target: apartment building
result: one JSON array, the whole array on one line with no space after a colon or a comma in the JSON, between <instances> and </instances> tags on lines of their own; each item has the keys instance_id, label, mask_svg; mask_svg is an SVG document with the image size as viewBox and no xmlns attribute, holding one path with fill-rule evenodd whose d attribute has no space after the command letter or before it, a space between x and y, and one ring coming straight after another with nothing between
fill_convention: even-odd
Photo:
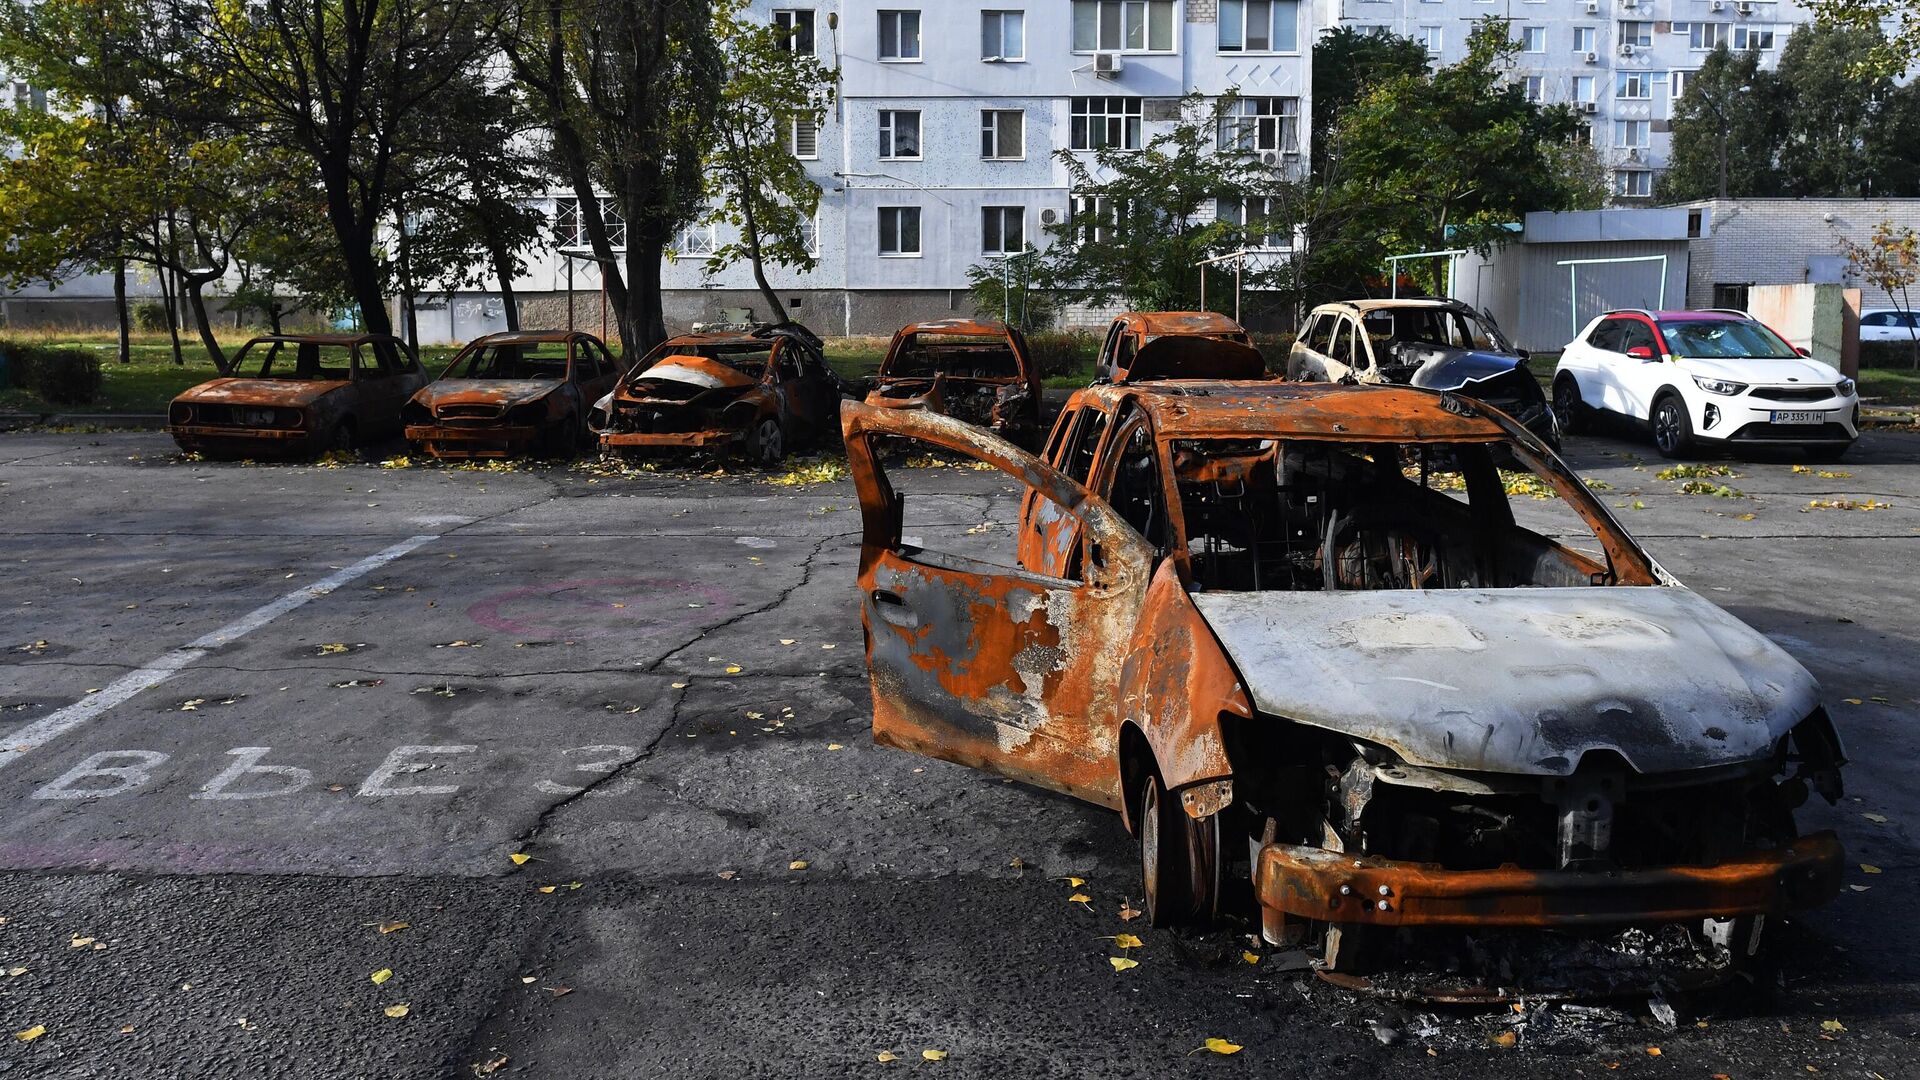
<instances>
[{"instance_id":1,"label":"apartment building","mask_svg":"<svg viewBox=\"0 0 1920 1080\"><path fill-rule=\"evenodd\" d=\"M1491 16L1508 19L1521 50L1515 75L1537 101L1571 103L1586 115L1594 144L1611 171L1616 202L1628 206L1651 199L1654 176L1669 159L1674 104L1712 49L1723 43L1737 51L1759 49L1763 67L1774 67L1791 31L1812 17L1797 0L1319 0L1319 26L1343 25L1399 34L1423 42L1436 63L1452 63L1462 56L1472 23Z\"/></svg>"},{"instance_id":2,"label":"apartment building","mask_svg":"<svg viewBox=\"0 0 1920 1080\"><path fill-rule=\"evenodd\" d=\"M814 231L819 264L807 275L779 269L770 274L792 316L825 333L889 333L906 321L971 313L968 269L1044 243L1047 225L1104 209L1076 199L1056 150L1091 155L1098 146L1140 147L1176 120L1181 97L1238 90L1243 113L1222 136L1240 139L1279 169L1303 169L1307 153L1312 0L986 0L982 2L755 0L754 15L793 29L796 48L813 51L839 78L837 101L822 125L800 125L784 133L824 192ZM558 192L549 201L558 243L532 256L528 273L516 286L529 320L564 321L568 295L575 324L598 328L597 269L584 254L573 197ZM668 322L681 326L745 308L759 320L770 316L744 265L705 279L701 263L727 237L703 225L685 229L666 273ZM423 335L463 338L498 320L498 300L458 296L421 316ZM1264 215L1262 207L1218 206L1216 213ZM1275 236L1271 246L1289 250L1292 236Z\"/></svg>"}]
</instances>

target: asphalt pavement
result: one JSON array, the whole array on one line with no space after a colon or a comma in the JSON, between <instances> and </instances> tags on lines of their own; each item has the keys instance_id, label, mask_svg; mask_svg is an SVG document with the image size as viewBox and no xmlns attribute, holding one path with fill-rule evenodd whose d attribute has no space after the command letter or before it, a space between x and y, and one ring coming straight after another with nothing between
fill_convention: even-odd
<instances>
[{"instance_id":1,"label":"asphalt pavement","mask_svg":"<svg viewBox=\"0 0 1920 1080\"><path fill-rule=\"evenodd\" d=\"M1821 679L1852 757L1845 802L1803 810L1805 828L1838 827L1855 865L1837 903L1777 928L1782 973L1771 994L1676 997L1673 1023L1638 999L1598 1009L1411 1008L1343 994L1250 945L1246 926L1178 936L1121 917L1139 897L1134 851L1112 814L965 769L873 746L854 579L859 511L828 458L779 475L740 470L219 464L183 460L161 433L0 434L0 1076L538 1076L1339 1076L1397 1070L1434 1076L1913 1076L1920 965L1911 912L1920 791L1912 781L1920 703L1914 570L1920 551L1920 433L1871 431L1844 465L1723 461L1732 474L1665 478L1650 446L1613 438L1575 439L1568 456L1664 566L1789 649ZM1001 474L937 468L921 477L929 520L1005 529L1019 494ZM1564 507L1520 497L1519 514L1541 528L1567 525Z\"/></svg>"}]
</instances>

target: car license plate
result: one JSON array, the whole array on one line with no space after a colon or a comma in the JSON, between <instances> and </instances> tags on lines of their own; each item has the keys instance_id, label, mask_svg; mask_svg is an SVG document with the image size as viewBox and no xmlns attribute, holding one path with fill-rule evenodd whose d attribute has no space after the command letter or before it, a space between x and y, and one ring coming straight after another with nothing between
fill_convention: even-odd
<instances>
[{"instance_id":1,"label":"car license plate","mask_svg":"<svg viewBox=\"0 0 1920 1080\"><path fill-rule=\"evenodd\" d=\"M1772 416L1772 422L1776 424L1789 425L1806 425L1819 424L1825 422L1826 414L1820 411L1773 411Z\"/></svg>"}]
</instances>

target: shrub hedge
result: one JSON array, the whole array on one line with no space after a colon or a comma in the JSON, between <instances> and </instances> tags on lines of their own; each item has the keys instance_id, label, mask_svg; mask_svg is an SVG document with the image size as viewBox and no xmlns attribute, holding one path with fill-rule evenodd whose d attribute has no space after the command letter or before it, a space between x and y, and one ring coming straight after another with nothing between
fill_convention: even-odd
<instances>
[{"instance_id":1,"label":"shrub hedge","mask_svg":"<svg viewBox=\"0 0 1920 1080\"><path fill-rule=\"evenodd\" d=\"M0 352L5 354L9 382L51 404L70 405L90 404L98 397L102 384L102 369L97 351L85 348L37 345L13 339L0 339Z\"/></svg>"},{"instance_id":2,"label":"shrub hedge","mask_svg":"<svg viewBox=\"0 0 1920 1080\"><path fill-rule=\"evenodd\" d=\"M1090 330L1046 330L1033 333L1027 336L1030 358L1043 378L1073 374L1079 366L1094 360L1101 338Z\"/></svg>"}]
</instances>

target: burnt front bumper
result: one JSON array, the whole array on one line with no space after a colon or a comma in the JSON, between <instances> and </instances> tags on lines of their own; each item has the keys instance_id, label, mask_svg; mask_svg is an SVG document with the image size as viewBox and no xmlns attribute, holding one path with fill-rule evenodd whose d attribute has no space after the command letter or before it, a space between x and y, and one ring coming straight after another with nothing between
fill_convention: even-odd
<instances>
[{"instance_id":1,"label":"burnt front bumper","mask_svg":"<svg viewBox=\"0 0 1920 1080\"><path fill-rule=\"evenodd\" d=\"M310 450L315 445L312 432L305 428L267 428L218 425L173 424L168 430L181 449L190 452L234 452L295 453Z\"/></svg>"},{"instance_id":2,"label":"burnt front bumper","mask_svg":"<svg viewBox=\"0 0 1920 1080\"><path fill-rule=\"evenodd\" d=\"M540 429L531 425L507 425L461 426L442 424L408 424L404 430L407 440L435 459L477 459L514 457L525 453L536 439Z\"/></svg>"},{"instance_id":3,"label":"burnt front bumper","mask_svg":"<svg viewBox=\"0 0 1920 1080\"><path fill-rule=\"evenodd\" d=\"M1813 907L1830 900L1840 889L1844 852L1835 834L1829 831L1799 838L1778 850L1749 852L1737 859L1709 867L1677 866L1627 870L1528 870L1510 866L1490 870L1450 871L1436 865L1351 855L1308 846L1269 844L1261 849L1255 871L1255 892L1271 928L1292 919L1377 926L1585 927L1663 923L1783 912Z\"/></svg>"},{"instance_id":4,"label":"burnt front bumper","mask_svg":"<svg viewBox=\"0 0 1920 1080\"><path fill-rule=\"evenodd\" d=\"M678 432L613 432L600 435L600 444L603 449L618 451L627 450L680 448L705 448L730 446L745 439L747 432L730 429L703 429Z\"/></svg>"}]
</instances>

